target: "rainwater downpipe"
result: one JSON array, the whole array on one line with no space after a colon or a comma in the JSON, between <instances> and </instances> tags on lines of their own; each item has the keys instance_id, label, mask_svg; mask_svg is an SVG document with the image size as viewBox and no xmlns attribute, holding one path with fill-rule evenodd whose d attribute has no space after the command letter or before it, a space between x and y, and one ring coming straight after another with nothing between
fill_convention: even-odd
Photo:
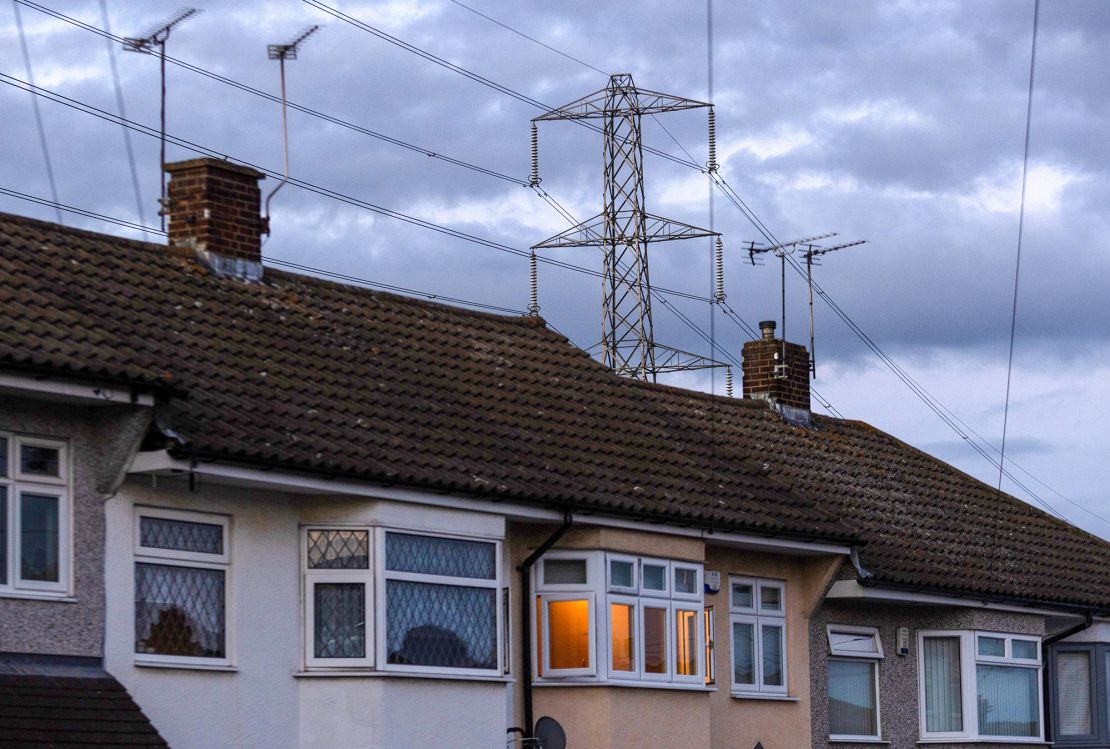
<instances>
[{"instance_id":1,"label":"rainwater downpipe","mask_svg":"<svg viewBox=\"0 0 1110 749\"><path fill-rule=\"evenodd\" d=\"M533 674L531 632L532 628L531 569L538 560L560 540L573 524L573 513L569 510L565 512L563 524L558 528L527 557L523 560L518 569L520 573L522 635L519 639L522 645L523 719L523 738L532 738L534 727L532 682Z\"/></svg>"}]
</instances>

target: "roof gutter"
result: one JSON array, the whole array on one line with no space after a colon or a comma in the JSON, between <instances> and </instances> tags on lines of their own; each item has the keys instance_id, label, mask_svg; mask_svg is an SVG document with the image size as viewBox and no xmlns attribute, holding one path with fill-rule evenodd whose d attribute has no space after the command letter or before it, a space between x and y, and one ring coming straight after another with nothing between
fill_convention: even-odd
<instances>
[{"instance_id":1,"label":"roof gutter","mask_svg":"<svg viewBox=\"0 0 1110 749\"><path fill-rule=\"evenodd\" d=\"M961 590L950 590L882 581L869 574L866 578L861 577L858 581L861 586L865 587L953 598L968 599L982 603L1008 604L1054 612L1098 616L1110 614L1110 608L1092 607L1088 605L1060 603L1021 597Z\"/></svg>"},{"instance_id":2,"label":"roof gutter","mask_svg":"<svg viewBox=\"0 0 1110 749\"><path fill-rule=\"evenodd\" d=\"M523 731L524 740L533 737L534 718L533 713L533 677L531 637L532 598L531 591L531 570L535 563L563 537L573 524L573 512L567 509L562 524L527 557L523 561L518 568L520 575L522 634L520 638L522 661L523 711L524 724Z\"/></svg>"}]
</instances>

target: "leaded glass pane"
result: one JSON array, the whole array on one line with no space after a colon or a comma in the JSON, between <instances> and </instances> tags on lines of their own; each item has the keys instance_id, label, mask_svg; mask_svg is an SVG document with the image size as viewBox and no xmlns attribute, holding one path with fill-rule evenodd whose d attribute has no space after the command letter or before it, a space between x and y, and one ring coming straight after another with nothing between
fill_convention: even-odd
<instances>
[{"instance_id":1,"label":"leaded glass pane","mask_svg":"<svg viewBox=\"0 0 1110 749\"><path fill-rule=\"evenodd\" d=\"M20 498L20 576L23 580L47 582L59 582L59 497L30 494L22 494Z\"/></svg>"},{"instance_id":2,"label":"leaded glass pane","mask_svg":"<svg viewBox=\"0 0 1110 749\"><path fill-rule=\"evenodd\" d=\"M22 474L56 477L60 476L60 467L59 463L60 451L55 448L24 444L20 446L20 470Z\"/></svg>"},{"instance_id":3,"label":"leaded glass pane","mask_svg":"<svg viewBox=\"0 0 1110 749\"><path fill-rule=\"evenodd\" d=\"M466 578L487 579L496 579L496 544L448 538L396 533L386 533L386 566L387 570Z\"/></svg>"},{"instance_id":4,"label":"leaded glass pane","mask_svg":"<svg viewBox=\"0 0 1110 749\"><path fill-rule=\"evenodd\" d=\"M314 588L314 657L319 658L364 658L366 654L366 610L365 583L315 583Z\"/></svg>"},{"instance_id":5,"label":"leaded glass pane","mask_svg":"<svg viewBox=\"0 0 1110 749\"><path fill-rule=\"evenodd\" d=\"M223 525L156 517L140 516L140 543L142 547L221 555L223 551Z\"/></svg>"},{"instance_id":6,"label":"leaded glass pane","mask_svg":"<svg viewBox=\"0 0 1110 749\"><path fill-rule=\"evenodd\" d=\"M307 534L307 550L308 568L313 569L369 569L369 532L364 530L309 530Z\"/></svg>"},{"instance_id":7,"label":"leaded glass pane","mask_svg":"<svg viewBox=\"0 0 1110 749\"><path fill-rule=\"evenodd\" d=\"M397 664L480 669L495 669L497 665L496 589L478 588L392 580L386 580L387 663Z\"/></svg>"},{"instance_id":8,"label":"leaded glass pane","mask_svg":"<svg viewBox=\"0 0 1110 749\"><path fill-rule=\"evenodd\" d=\"M1036 737L1039 733L1038 683L1039 669L979 664L977 668L977 695L979 719L979 734L987 736Z\"/></svg>"},{"instance_id":9,"label":"leaded glass pane","mask_svg":"<svg viewBox=\"0 0 1110 749\"><path fill-rule=\"evenodd\" d=\"M135 593L136 637L135 649L137 653L219 658L225 656L225 576L222 570L142 563L136 563Z\"/></svg>"}]
</instances>

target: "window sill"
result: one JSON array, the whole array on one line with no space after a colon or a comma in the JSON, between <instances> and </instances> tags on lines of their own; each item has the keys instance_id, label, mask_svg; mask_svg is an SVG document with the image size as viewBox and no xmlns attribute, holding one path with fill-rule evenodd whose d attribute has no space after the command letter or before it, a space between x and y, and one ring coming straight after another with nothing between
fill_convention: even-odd
<instances>
[{"instance_id":1,"label":"window sill","mask_svg":"<svg viewBox=\"0 0 1110 749\"><path fill-rule=\"evenodd\" d=\"M1036 746L1053 746L1053 743L1037 738L1005 737L998 737L996 738L952 738L918 739L918 744L981 744L985 745L1000 744L1016 744Z\"/></svg>"},{"instance_id":2,"label":"window sill","mask_svg":"<svg viewBox=\"0 0 1110 749\"><path fill-rule=\"evenodd\" d=\"M708 687L700 685L663 682L646 682L613 680L605 681L593 679L579 679L570 678L559 680L537 680L532 683L535 688L554 687L609 687L639 689L662 689L666 690L709 693L718 691L716 687Z\"/></svg>"},{"instance_id":3,"label":"window sill","mask_svg":"<svg viewBox=\"0 0 1110 749\"><path fill-rule=\"evenodd\" d=\"M730 692L732 699L758 700L792 702L798 702L801 697L784 694L758 693L754 692Z\"/></svg>"},{"instance_id":4,"label":"window sill","mask_svg":"<svg viewBox=\"0 0 1110 749\"><path fill-rule=\"evenodd\" d=\"M230 663L215 663L211 664L195 663L186 663L169 661L151 660L145 660L135 659L134 666L141 668L183 670L188 670L231 673L238 672L238 668Z\"/></svg>"},{"instance_id":5,"label":"window sill","mask_svg":"<svg viewBox=\"0 0 1110 749\"><path fill-rule=\"evenodd\" d=\"M389 678L435 680L478 682L507 684L514 683L515 679L510 676L496 676L406 672L384 671L365 669L314 669L292 672L294 678Z\"/></svg>"},{"instance_id":6,"label":"window sill","mask_svg":"<svg viewBox=\"0 0 1110 749\"><path fill-rule=\"evenodd\" d=\"M35 591L24 591L6 590L0 592L0 598L9 599L48 601L64 603L76 603L77 599L73 596L63 593L59 593Z\"/></svg>"},{"instance_id":7,"label":"window sill","mask_svg":"<svg viewBox=\"0 0 1110 749\"><path fill-rule=\"evenodd\" d=\"M870 738L862 737L858 738L838 737L830 737L829 744L860 744L883 745L890 745L891 741L875 738Z\"/></svg>"}]
</instances>

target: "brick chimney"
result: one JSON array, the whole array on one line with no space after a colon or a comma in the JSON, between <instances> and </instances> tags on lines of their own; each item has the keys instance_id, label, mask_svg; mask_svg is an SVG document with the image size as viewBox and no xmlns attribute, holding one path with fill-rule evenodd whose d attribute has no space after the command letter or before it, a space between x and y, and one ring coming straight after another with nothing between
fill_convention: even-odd
<instances>
[{"instance_id":1,"label":"brick chimney","mask_svg":"<svg viewBox=\"0 0 1110 749\"><path fill-rule=\"evenodd\" d=\"M803 345L785 342L775 337L776 322L772 321L760 321L761 339L745 342L742 349L743 395L747 398L759 398L769 400L778 405L810 412L810 362L807 350Z\"/></svg>"},{"instance_id":2,"label":"brick chimney","mask_svg":"<svg viewBox=\"0 0 1110 749\"><path fill-rule=\"evenodd\" d=\"M261 234L265 232L264 220L260 214L261 200L259 182L265 175L251 168L212 158L199 158L164 165L164 169L170 176L167 192L168 237L170 246L186 250L218 274L249 280L259 280L262 274L261 255Z\"/></svg>"}]
</instances>

